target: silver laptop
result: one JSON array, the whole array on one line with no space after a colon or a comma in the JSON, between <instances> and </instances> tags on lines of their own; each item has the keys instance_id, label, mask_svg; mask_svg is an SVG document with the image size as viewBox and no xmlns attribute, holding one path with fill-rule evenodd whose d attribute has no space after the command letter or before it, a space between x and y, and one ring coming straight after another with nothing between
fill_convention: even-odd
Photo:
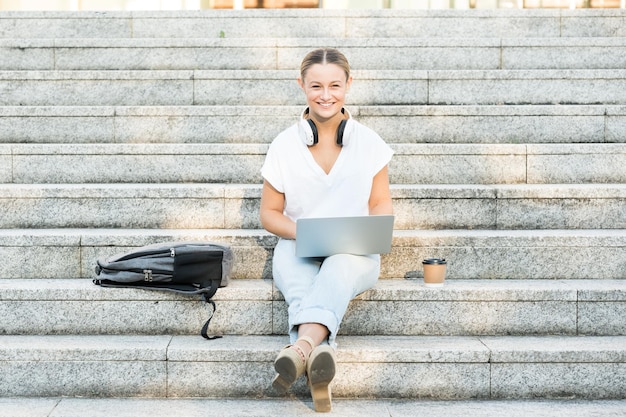
<instances>
[{"instance_id":1,"label":"silver laptop","mask_svg":"<svg viewBox=\"0 0 626 417\"><path fill-rule=\"evenodd\" d=\"M374 215L369 216L319 218L308 218L298 219L296 225L296 257L324 257L342 253L359 255L388 253L391 249L394 215Z\"/></svg>"}]
</instances>

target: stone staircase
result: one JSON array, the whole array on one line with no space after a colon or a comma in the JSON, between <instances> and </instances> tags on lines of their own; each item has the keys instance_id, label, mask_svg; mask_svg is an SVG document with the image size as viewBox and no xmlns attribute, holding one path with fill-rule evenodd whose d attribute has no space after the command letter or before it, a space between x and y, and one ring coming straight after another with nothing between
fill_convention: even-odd
<instances>
[{"instance_id":1,"label":"stone staircase","mask_svg":"<svg viewBox=\"0 0 626 417\"><path fill-rule=\"evenodd\" d=\"M274 398L270 385L275 354L286 342L287 306L271 280L271 252L276 239L260 228L258 217L262 161L271 138L296 120L305 101L295 82L300 59L311 48L331 45L345 52L355 70L353 86L347 100L353 116L374 129L396 150L390 169L396 220L392 252L384 257L379 285L352 301L338 339L339 372L332 388L335 398L477 400L578 398L583 400L626 399L626 14L623 10L423 11L374 10L216 10L203 12L55 13L0 13L0 373L0 397L191 397ZM197 334L209 311L198 299L148 291L99 288L91 283L96 258L157 241L209 239L232 245L236 259L230 286L218 290L212 330L226 336L210 343ZM426 289L421 282L421 258L438 255L448 259L448 282L441 290ZM292 391L306 398L308 391L301 379Z\"/></svg>"}]
</instances>

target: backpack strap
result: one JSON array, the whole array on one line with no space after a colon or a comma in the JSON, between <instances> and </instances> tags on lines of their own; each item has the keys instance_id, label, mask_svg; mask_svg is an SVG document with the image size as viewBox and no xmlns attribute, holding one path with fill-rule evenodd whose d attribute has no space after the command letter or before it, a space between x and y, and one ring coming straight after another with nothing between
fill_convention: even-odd
<instances>
[{"instance_id":1,"label":"backpack strap","mask_svg":"<svg viewBox=\"0 0 626 417\"><path fill-rule=\"evenodd\" d=\"M215 302L208 297L206 293L203 296L203 297L206 303L210 304L212 306L212 310L209 317L203 326L201 330L201 336L206 339L208 340L212 340L222 338L222 336L221 335L217 335L209 336L208 333L208 328L211 320L216 310L216 307Z\"/></svg>"},{"instance_id":2,"label":"backpack strap","mask_svg":"<svg viewBox=\"0 0 626 417\"><path fill-rule=\"evenodd\" d=\"M216 306L215 302L211 299L216 292L219 287L221 283L221 278L215 278L202 284L203 289L202 296L205 302L211 306L212 310L208 318L205 323L202 327L200 333L202 337L208 340L212 340L217 339L222 337L221 335L217 335L211 336L208 335L208 328L211 320L216 310Z\"/></svg>"},{"instance_id":3,"label":"backpack strap","mask_svg":"<svg viewBox=\"0 0 626 417\"><path fill-rule=\"evenodd\" d=\"M190 295L191 294L200 294L205 302L211 306L211 311L208 318L202 327L200 333L202 337L208 340L213 340L223 337L219 335L208 336L208 329L210 322L216 310L216 304L211 298L215 295L221 283L221 277L204 282L200 288L190 284L157 283L153 282L141 283L143 282L131 283L122 283L108 280L94 279L94 284L105 287L119 287L168 291Z\"/></svg>"}]
</instances>

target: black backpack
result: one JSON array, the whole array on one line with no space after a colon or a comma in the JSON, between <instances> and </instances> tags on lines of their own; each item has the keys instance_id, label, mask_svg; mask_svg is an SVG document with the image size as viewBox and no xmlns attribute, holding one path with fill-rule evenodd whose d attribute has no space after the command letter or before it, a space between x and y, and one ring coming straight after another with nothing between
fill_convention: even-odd
<instances>
[{"instance_id":1,"label":"black backpack","mask_svg":"<svg viewBox=\"0 0 626 417\"><path fill-rule=\"evenodd\" d=\"M92 281L97 285L105 287L120 287L170 291L190 295L197 294L202 295L204 301L212 306L212 312L200 332L205 339L214 339L222 336L208 336L208 327L216 308L215 302L211 299L219 287L227 286L233 262L232 250L228 246L211 242L165 242L141 247L126 253L98 259L95 270L97 277Z\"/></svg>"}]
</instances>

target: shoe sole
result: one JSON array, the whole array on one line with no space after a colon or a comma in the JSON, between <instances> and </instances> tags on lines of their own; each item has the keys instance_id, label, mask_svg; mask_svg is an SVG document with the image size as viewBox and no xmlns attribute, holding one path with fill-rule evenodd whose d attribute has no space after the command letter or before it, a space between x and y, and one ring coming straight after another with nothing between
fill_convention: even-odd
<instances>
[{"instance_id":1,"label":"shoe sole","mask_svg":"<svg viewBox=\"0 0 626 417\"><path fill-rule=\"evenodd\" d=\"M309 362L308 376L310 389L314 407L316 412L330 412L332 407L330 384L335 375L336 369L336 365L334 356L334 352L330 346L320 346L312 353Z\"/></svg>"},{"instance_id":2,"label":"shoe sole","mask_svg":"<svg viewBox=\"0 0 626 417\"><path fill-rule=\"evenodd\" d=\"M294 362L294 358L286 355L284 356L278 357L274 363L274 367L277 374L272 383L273 388L279 393L285 393L297 378L297 370L296 365Z\"/></svg>"},{"instance_id":3,"label":"shoe sole","mask_svg":"<svg viewBox=\"0 0 626 417\"><path fill-rule=\"evenodd\" d=\"M277 374L274 379L272 383L272 386L275 392L279 394L285 394L292 384L282 378L280 374Z\"/></svg>"}]
</instances>

